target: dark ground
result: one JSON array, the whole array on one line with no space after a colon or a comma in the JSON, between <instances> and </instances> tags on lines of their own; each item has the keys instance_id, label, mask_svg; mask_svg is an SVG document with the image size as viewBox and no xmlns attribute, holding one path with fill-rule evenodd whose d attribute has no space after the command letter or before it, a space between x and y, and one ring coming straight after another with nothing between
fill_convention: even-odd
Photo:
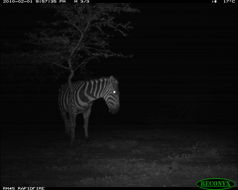
<instances>
[{"instance_id":1,"label":"dark ground","mask_svg":"<svg viewBox=\"0 0 238 190\"><path fill-rule=\"evenodd\" d=\"M238 182L238 158L236 138L237 138L237 132L235 126L228 125L220 126L192 125L155 125L146 129L145 126L131 125L127 127L115 126L101 127L91 126L89 133L91 139L87 142L84 140L79 141L79 133L74 146L71 148L65 138L63 131L45 130L5 130L1 132L1 180L3 186L20 186L18 185L30 186L115 186L196 186L196 181L208 177L219 177L228 178Z\"/></svg>"}]
</instances>

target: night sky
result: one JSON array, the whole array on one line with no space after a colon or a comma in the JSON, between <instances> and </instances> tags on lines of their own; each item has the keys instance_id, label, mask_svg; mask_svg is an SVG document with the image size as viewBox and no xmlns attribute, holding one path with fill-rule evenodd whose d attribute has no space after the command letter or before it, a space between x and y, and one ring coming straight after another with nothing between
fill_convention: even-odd
<instances>
[{"instance_id":1,"label":"night sky","mask_svg":"<svg viewBox=\"0 0 238 190\"><path fill-rule=\"evenodd\" d=\"M114 58L103 60L99 63L90 63L87 68L92 72L92 77L97 77L114 75L120 81L121 109L117 115L110 115L104 102L99 100L93 106L90 124L97 126L105 126L111 124L121 127L136 124L142 127L157 126L161 124L185 124L190 123L211 125L216 124L237 124L237 117L234 112L237 107L237 102L235 82L237 78L237 67L235 51L237 44L237 14L234 5L204 3L180 4L145 3L141 4L132 3L132 7L138 8L142 12L128 15L128 19L134 27L126 38L118 37L112 41L113 47L125 53L134 54L133 58L128 59ZM58 87L65 81L64 77L56 79L52 77L55 73L49 68L42 67L32 70L22 61L14 65L2 65L1 84L1 104L4 111L0 123L1 127L22 127L31 126L40 127L49 126L57 128L61 125L63 130L63 121L60 117L57 101ZM22 5L16 6L4 5L1 10L2 14L1 40L17 44L24 39L24 33L35 29L38 19L51 20L51 12L41 9L36 5ZM74 80L78 80L81 76L75 76ZM82 123L81 115L78 124ZM9 49L3 49L4 53Z\"/></svg>"}]
</instances>

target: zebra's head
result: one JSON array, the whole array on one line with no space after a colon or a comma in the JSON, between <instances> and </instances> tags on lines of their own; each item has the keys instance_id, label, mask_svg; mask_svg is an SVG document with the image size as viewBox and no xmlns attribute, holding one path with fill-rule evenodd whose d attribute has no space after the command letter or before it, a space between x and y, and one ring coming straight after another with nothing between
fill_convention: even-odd
<instances>
[{"instance_id":1,"label":"zebra's head","mask_svg":"<svg viewBox=\"0 0 238 190\"><path fill-rule=\"evenodd\" d=\"M119 109L120 106L119 95L118 81L112 76L110 76L108 80L108 83L106 92L104 96L104 99L109 109L109 112L113 114L117 113Z\"/></svg>"}]
</instances>

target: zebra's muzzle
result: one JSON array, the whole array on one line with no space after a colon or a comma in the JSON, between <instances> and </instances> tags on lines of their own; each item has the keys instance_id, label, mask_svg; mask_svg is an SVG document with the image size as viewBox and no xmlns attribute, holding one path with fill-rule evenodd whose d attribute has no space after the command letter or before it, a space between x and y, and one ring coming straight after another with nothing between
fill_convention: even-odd
<instances>
[{"instance_id":1,"label":"zebra's muzzle","mask_svg":"<svg viewBox=\"0 0 238 190\"><path fill-rule=\"evenodd\" d=\"M109 111L111 114L115 114L119 111L119 107L117 108L109 109Z\"/></svg>"}]
</instances>

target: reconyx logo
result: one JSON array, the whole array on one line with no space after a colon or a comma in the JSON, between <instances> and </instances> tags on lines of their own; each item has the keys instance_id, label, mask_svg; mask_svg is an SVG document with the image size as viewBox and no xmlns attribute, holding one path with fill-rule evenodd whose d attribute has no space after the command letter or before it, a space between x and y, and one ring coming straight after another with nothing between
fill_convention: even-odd
<instances>
[{"instance_id":1,"label":"reconyx logo","mask_svg":"<svg viewBox=\"0 0 238 190\"><path fill-rule=\"evenodd\" d=\"M208 190L222 190L229 189L233 187L234 187L235 183L235 182L229 179L223 178L208 178L204 179L197 181L196 185L200 188Z\"/></svg>"}]
</instances>

